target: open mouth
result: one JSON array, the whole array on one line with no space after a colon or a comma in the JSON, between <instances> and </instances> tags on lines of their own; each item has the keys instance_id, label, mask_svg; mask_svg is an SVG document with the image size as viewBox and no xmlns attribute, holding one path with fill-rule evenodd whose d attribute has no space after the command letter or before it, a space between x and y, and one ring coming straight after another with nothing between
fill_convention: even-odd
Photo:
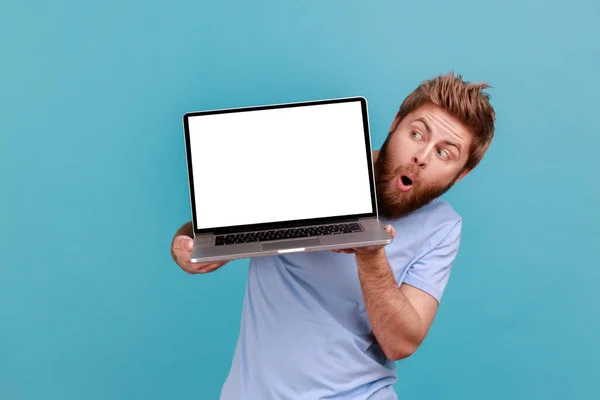
<instances>
[{"instance_id":1,"label":"open mouth","mask_svg":"<svg viewBox=\"0 0 600 400\"><path fill-rule=\"evenodd\" d=\"M406 186L411 186L413 182L412 181L408 176L404 176L404 174L401 178L402 183Z\"/></svg>"},{"instance_id":2,"label":"open mouth","mask_svg":"<svg viewBox=\"0 0 600 400\"><path fill-rule=\"evenodd\" d=\"M397 186L400 191L406 192L410 190L411 190L413 183L413 179L406 175L403 175L398 179Z\"/></svg>"}]
</instances>

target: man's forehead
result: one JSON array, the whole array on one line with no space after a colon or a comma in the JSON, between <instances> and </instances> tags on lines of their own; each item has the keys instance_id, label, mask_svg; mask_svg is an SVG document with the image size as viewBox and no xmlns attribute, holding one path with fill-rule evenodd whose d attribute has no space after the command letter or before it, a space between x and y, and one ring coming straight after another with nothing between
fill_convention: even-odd
<instances>
[{"instance_id":1,"label":"man's forehead","mask_svg":"<svg viewBox=\"0 0 600 400\"><path fill-rule=\"evenodd\" d=\"M457 139L464 141L470 140L471 134L467 127L456 118L440 107L435 105L427 104L421 106L406 116L407 122L424 125L425 128L435 134L446 136L451 136Z\"/></svg>"}]
</instances>

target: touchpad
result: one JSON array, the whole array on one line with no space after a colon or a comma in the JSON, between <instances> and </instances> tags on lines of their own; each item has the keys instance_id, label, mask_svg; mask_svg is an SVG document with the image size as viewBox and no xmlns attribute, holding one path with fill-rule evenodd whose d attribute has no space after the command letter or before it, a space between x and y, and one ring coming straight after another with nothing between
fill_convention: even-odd
<instances>
[{"instance_id":1,"label":"touchpad","mask_svg":"<svg viewBox=\"0 0 600 400\"><path fill-rule=\"evenodd\" d=\"M320 245L319 239L315 238L313 239L297 240L282 242L268 242L262 244L262 249L266 251L282 249L290 249L311 247Z\"/></svg>"}]
</instances>

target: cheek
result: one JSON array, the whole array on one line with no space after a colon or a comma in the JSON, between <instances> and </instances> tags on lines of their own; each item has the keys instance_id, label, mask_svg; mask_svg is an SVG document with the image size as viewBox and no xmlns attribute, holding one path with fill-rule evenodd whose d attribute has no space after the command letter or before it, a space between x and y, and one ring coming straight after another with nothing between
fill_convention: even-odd
<instances>
[{"instance_id":1,"label":"cheek","mask_svg":"<svg viewBox=\"0 0 600 400\"><path fill-rule=\"evenodd\" d=\"M455 176L459 172L453 166L445 165L430 165L421 174L421 181L423 185L430 186L444 186L448 184Z\"/></svg>"},{"instance_id":2,"label":"cheek","mask_svg":"<svg viewBox=\"0 0 600 400\"><path fill-rule=\"evenodd\" d=\"M389 155L391 160L393 160L396 165L406 164L410 162L412 155L416 153L417 148L415 142L399 134L393 138L390 143Z\"/></svg>"}]
</instances>

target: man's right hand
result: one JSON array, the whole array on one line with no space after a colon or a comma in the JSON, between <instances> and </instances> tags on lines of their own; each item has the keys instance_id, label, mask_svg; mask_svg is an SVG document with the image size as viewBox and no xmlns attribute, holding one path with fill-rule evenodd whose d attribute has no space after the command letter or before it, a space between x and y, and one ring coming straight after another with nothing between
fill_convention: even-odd
<instances>
[{"instance_id":1,"label":"man's right hand","mask_svg":"<svg viewBox=\"0 0 600 400\"><path fill-rule=\"evenodd\" d=\"M191 263L191 253L194 241L190 236L180 234L173 239L171 253L174 260L184 271L190 274L200 274L212 272L216 270L229 262L230 261L225 261L209 263Z\"/></svg>"}]
</instances>

